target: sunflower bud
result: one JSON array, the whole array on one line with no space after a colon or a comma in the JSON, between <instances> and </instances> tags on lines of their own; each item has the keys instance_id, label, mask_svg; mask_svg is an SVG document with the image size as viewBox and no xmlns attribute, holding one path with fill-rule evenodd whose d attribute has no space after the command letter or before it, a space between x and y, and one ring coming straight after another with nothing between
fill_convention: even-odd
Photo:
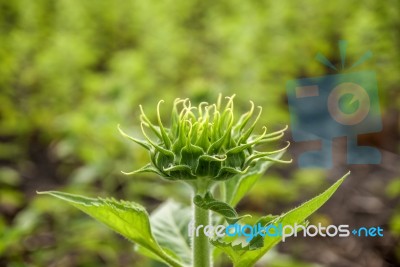
<instances>
[{"instance_id":1,"label":"sunflower bud","mask_svg":"<svg viewBox=\"0 0 400 267\"><path fill-rule=\"evenodd\" d=\"M216 103L211 105L205 102L200 103L196 108L188 99L176 99L172 110L170 127L166 128L161 121L160 106L163 102L162 99L157 105L157 123L151 122L144 112L141 106L141 127L145 140L140 140L129 136L120 129L121 134L140 145L149 151L152 162L138 170L127 174L132 174L144 172L153 172L168 180L182 180L191 182L197 179L208 180L210 185L215 181L227 180L238 174L245 173L259 161L270 161L287 162L276 159L270 155L286 150L287 146L278 150L266 152L261 152L254 149L258 145L275 141L281 138L286 128L269 134L264 126L261 135L252 134L262 111L262 107L257 107L258 113L250 125L255 109L253 102L250 102L251 106L249 111L244 114L235 122L233 110L234 106L233 101L234 96L226 97L227 103L221 108L221 95ZM148 131L153 132L154 138L150 138Z\"/></svg>"}]
</instances>

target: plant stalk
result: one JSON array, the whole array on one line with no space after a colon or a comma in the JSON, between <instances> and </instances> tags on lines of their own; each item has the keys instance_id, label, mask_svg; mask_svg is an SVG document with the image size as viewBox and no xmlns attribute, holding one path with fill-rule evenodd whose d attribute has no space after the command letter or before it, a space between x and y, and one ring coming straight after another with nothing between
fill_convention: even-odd
<instances>
[{"instance_id":1,"label":"plant stalk","mask_svg":"<svg viewBox=\"0 0 400 267\"><path fill-rule=\"evenodd\" d=\"M194 209L194 227L195 231L193 235L193 267L208 267L212 266L211 260L211 253L209 239L204 233L204 227L209 226L210 216L210 211L201 208L194 204L193 203ZM199 231L197 236L197 228Z\"/></svg>"},{"instance_id":2,"label":"plant stalk","mask_svg":"<svg viewBox=\"0 0 400 267\"><path fill-rule=\"evenodd\" d=\"M201 208L194 204L194 199L193 199L194 217L193 215L194 226L194 230L192 242L193 262L193 267L212 267L211 255L210 242L208 241L208 237L204 233L204 227L210 224L210 211ZM198 195L203 196L207 193L210 188L209 180L205 179L198 179L193 187L195 194L193 198Z\"/></svg>"}]
</instances>

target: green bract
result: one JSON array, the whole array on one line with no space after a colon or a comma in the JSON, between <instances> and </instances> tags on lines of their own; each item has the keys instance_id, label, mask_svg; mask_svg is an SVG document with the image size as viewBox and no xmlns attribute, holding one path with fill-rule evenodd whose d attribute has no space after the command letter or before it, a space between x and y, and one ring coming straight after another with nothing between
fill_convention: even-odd
<instances>
[{"instance_id":1,"label":"green bract","mask_svg":"<svg viewBox=\"0 0 400 267\"><path fill-rule=\"evenodd\" d=\"M263 109L258 106L258 113L250 124L254 111L254 104L250 101L251 109L236 120L234 116L234 106L233 102L234 96L226 97L227 101L226 105L222 107L220 95L216 104L200 103L197 107L192 105L188 99L176 99L172 110L170 128L166 128L161 121L160 110L161 100L157 106L157 124L152 123L141 108L141 127L145 140L140 140L129 136L120 129L121 134L129 138L149 151L151 158L151 163L138 170L125 174L133 174L143 172L153 172L169 180L181 180L190 181L198 179L206 180L210 183L228 179L239 173L245 173L259 161L273 161L286 162L269 156L286 149L287 147L274 151L262 152L255 149L257 145L275 141L281 138L286 128L269 134L264 126L262 134L256 135L253 131ZM148 130L154 133L155 139L151 139L146 132Z\"/></svg>"}]
</instances>

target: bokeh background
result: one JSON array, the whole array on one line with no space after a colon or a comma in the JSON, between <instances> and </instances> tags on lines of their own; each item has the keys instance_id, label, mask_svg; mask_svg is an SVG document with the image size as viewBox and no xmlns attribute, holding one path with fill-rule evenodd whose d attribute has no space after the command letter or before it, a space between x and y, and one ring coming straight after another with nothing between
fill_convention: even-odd
<instances>
[{"instance_id":1,"label":"bokeh background","mask_svg":"<svg viewBox=\"0 0 400 267\"><path fill-rule=\"evenodd\" d=\"M151 211L162 201L170 197L186 203L189 193L186 188L162 181L153 175L122 176L120 170L131 171L148 162L148 154L138 146L123 139L117 131L117 123L134 136L139 136L139 103L153 119L158 99L166 100L165 110L169 109L174 98L190 97L194 102L214 101L219 93L226 95L236 94L236 106L241 112L249 107L249 99L264 107L261 121L273 130L290 123L285 90L286 80L324 75L332 72L313 58L320 51L336 65L340 62L337 44L339 40L348 40L347 61L354 62L369 49L375 56L356 69L374 70L377 74L383 122L383 132L361 136L361 143L377 146L383 154L382 165L345 165L344 138L334 140L335 166L332 170L299 169L295 163L290 166L274 166L263 177L260 182L239 205L238 210L262 214L279 214L320 192L349 170L353 173L335 195L310 221L316 223L348 224L352 226L383 226L385 238L297 238L280 245L262 260L258 266L369 266L373 267L400 266L400 175L399 171L400 43L400 4L399 0L273 1L203 1L75 0L0 0L0 266L12 267L31 266L161 266L135 253L130 243L71 207L54 199L36 195L37 190L60 190L94 196L110 196L139 202ZM302 146L293 143L286 157L295 159ZM223 259L219 266L230 266ZM286 139L291 139L290 128Z\"/></svg>"}]
</instances>

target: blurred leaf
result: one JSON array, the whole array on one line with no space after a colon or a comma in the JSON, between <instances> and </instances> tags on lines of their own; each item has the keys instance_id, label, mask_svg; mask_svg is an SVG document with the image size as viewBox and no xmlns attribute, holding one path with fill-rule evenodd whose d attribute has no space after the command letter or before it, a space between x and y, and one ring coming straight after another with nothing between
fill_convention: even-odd
<instances>
[{"instance_id":1,"label":"blurred leaf","mask_svg":"<svg viewBox=\"0 0 400 267\"><path fill-rule=\"evenodd\" d=\"M254 185L264 173L274 162L272 161L258 161L254 167L250 169L251 170L244 174L237 175L225 182L226 186L226 195L225 193L227 203L234 207L246 194ZM280 159L284 152L281 152L274 156L271 156L275 159Z\"/></svg>"},{"instance_id":2,"label":"blurred leaf","mask_svg":"<svg viewBox=\"0 0 400 267\"><path fill-rule=\"evenodd\" d=\"M298 197L299 193L298 189L294 183L290 180L284 180L281 176L272 174L267 174L257 182L257 186L253 188L252 193L248 195L249 200L254 203L260 206L266 206L266 208L272 208L275 203L286 203L295 201ZM268 203L264 202L268 201Z\"/></svg>"},{"instance_id":3,"label":"blurred leaf","mask_svg":"<svg viewBox=\"0 0 400 267\"><path fill-rule=\"evenodd\" d=\"M24 199L24 195L20 191L13 189L0 188L0 205L4 206L8 206L6 207L14 209L21 207L23 205Z\"/></svg>"},{"instance_id":4,"label":"blurred leaf","mask_svg":"<svg viewBox=\"0 0 400 267\"><path fill-rule=\"evenodd\" d=\"M293 182L298 186L303 189L316 190L325 183L323 178L325 174L325 170L321 169L311 169L305 168L307 169L300 169L296 170L294 174L294 178Z\"/></svg>"},{"instance_id":5,"label":"blurred leaf","mask_svg":"<svg viewBox=\"0 0 400 267\"><path fill-rule=\"evenodd\" d=\"M395 178L394 180L390 182L386 189L387 195L392 198L394 198L400 196L400 178Z\"/></svg>"},{"instance_id":6,"label":"blurred leaf","mask_svg":"<svg viewBox=\"0 0 400 267\"><path fill-rule=\"evenodd\" d=\"M397 213L390 219L390 223L389 223L392 233L399 237L400 237L400 213Z\"/></svg>"},{"instance_id":7,"label":"blurred leaf","mask_svg":"<svg viewBox=\"0 0 400 267\"><path fill-rule=\"evenodd\" d=\"M6 167L2 167L1 169L0 167L0 184L3 183L10 186L15 186L19 185L20 181L20 177L17 171L11 168Z\"/></svg>"},{"instance_id":8,"label":"blurred leaf","mask_svg":"<svg viewBox=\"0 0 400 267\"><path fill-rule=\"evenodd\" d=\"M150 219L152 231L155 238L160 245L165 250L169 250L176 254L182 261L184 263L189 266L191 264L192 260L191 242L188 235L188 226L191 219L191 208L183 205L172 200L168 200L156 209L151 215ZM138 248L138 252L143 252L143 248L139 246ZM143 253L148 256L154 256L151 254Z\"/></svg>"}]
</instances>

